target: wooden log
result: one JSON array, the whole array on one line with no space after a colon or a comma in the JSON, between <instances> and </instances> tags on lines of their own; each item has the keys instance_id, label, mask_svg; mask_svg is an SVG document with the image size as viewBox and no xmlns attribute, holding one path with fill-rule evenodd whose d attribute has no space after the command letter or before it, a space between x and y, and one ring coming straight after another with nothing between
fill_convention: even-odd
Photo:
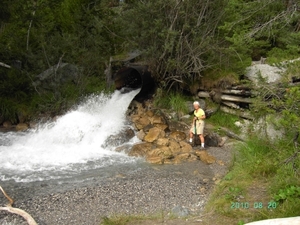
<instances>
[{"instance_id":1,"label":"wooden log","mask_svg":"<svg viewBox=\"0 0 300 225\"><path fill-rule=\"evenodd\" d=\"M208 92L200 91L198 93L198 97L203 98L210 98L210 96Z\"/></svg>"},{"instance_id":2,"label":"wooden log","mask_svg":"<svg viewBox=\"0 0 300 225\"><path fill-rule=\"evenodd\" d=\"M238 109L240 109L240 106L232 102L224 101L222 101L222 105L223 104L231 108Z\"/></svg>"},{"instance_id":3,"label":"wooden log","mask_svg":"<svg viewBox=\"0 0 300 225\"><path fill-rule=\"evenodd\" d=\"M254 120L254 117L250 115L250 113L243 111L239 111L232 109L229 108L225 106L221 106L220 109L222 111L226 113L227 113L241 117L246 119L253 120Z\"/></svg>"},{"instance_id":4,"label":"wooden log","mask_svg":"<svg viewBox=\"0 0 300 225\"><path fill-rule=\"evenodd\" d=\"M251 91L247 90L237 90L231 89L228 89L220 91L224 94L230 94L244 96L250 96L252 95Z\"/></svg>"},{"instance_id":5,"label":"wooden log","mask_svg":"<svg viewBox=\"0 0 300 225\"><path fill-rule=\"evenodd\" d=\"M236 90L246 90L250 91L252 89L248 86L243 85L239 85L237 86L232 86L231 89Z\"/></svg>"},{"instance_id":6,"label":"wooden log","mask_svg":"<svg viewBox=\"0 0 300 225\"><path fill-rule=\"evenodd\" d=\"M252 103L252 99L248 98L245 98L237 96L225 95L221 95L221 100L227 101L238 102L248 103Z\"/></svg>"},{"instance_id":7,"label":"wooden log","mask_svg":"<svg viewBox=\"0 0 300 225\"><path fill-rule=\"evenodd\" d=\"M241 141L245 142L245 140L236 134L226 128L222 127L220 127L221 130L225 132L228 137Z\"/></svg>"},{"instance_id":8,"label":"wooden log","mask_svg":"<svg viewBox=\"0 0 300 225\"><path fill-rule=\"evenodd\" d=\"M248 98L244 98L239 96L230 95L222 94L221 96L221 100L226 101L237 102L248 103L252 103L252 99ZM204 91L199 91L198 93L198 97L203 98L209 98L211 97L209 93Z\"/></svg>"},{"instance_id":9,"label":"wooden log","mask_svg":"<svg viewBox=\"0 0 300 225\"><path fill-rule=\"evenodd\" d=\"M12 67L4 63L0 62L0 66L7 68L11 68Z\"/></svg>"}]
</instances>

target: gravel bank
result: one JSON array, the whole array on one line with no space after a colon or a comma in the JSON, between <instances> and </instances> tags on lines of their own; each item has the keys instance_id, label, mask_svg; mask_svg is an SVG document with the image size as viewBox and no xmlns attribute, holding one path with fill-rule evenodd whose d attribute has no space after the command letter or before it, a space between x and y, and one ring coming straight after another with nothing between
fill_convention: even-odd
<instances>
[{"instance_id":1,"label":"gravel bank","mask_svg":"<svg viewBox=\"0 0 300 225\"><path fill-rule=\"evenodd\" d=\"M225 174L227 166L231 158L231 151L227 148L211 148L207 151L225 164L215 163L211 165L206 165L200 161L178 165L153 166L130 174L121 173L107 179L95 180L91 183L87 183L79 187L75 186L64 191L58 191L47 194L40 194L31 198L20 201L16 201L14 206L25 210L34 217L38 224L43 225L98 225L104 216L123 214L143 214L168 213L176 206L187 208L191 214L199 214L203 208L207 200L210 191L216 180ZM27 224L18 217L4 212L0 212L0 224ZM3 205L3 199L1 199L1 205Z\"/></svg>"}]
</instances>

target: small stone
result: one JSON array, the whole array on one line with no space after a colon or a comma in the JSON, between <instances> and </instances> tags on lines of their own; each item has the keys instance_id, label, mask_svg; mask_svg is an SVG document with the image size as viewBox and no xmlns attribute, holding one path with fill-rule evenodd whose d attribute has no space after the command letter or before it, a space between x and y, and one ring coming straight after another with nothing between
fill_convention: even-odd
<instances>
[{"instance_id":1,"label":"small stone","mask_svg":"<svg viewBox=\"0 0 300 225\"><path fill-rule=\"evenodd\" d=\"M179 217L187 217L190 213L189 209L181 207L182 206L175 206L172 210L172 214L173 212L174 216Z\"/></svg>"}]
</instances>

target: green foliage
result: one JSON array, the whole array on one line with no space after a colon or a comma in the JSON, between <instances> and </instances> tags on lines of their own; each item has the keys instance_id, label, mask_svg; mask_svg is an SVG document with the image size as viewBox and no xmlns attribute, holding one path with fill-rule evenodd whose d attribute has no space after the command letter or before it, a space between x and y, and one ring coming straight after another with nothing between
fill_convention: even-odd
<instances>
[{"instance_id":1,"label":"green foliage","mask_svg":"<svg viewBox=\"0 0 300 225\"><path fill-rule=\"evenodd\" d=\"M176 4L173 0L160 1L134 1L130 4L125 5L123 15L119 18L124 25L122 31L128 38L128 45L131 48L137 48L143 50L146 59L152 70L154 77L165 87L174 87L180 90L182 83L186 80L193 79L201 76L202 72L210 65L211 61L210 59L215 57L214 51L215 41L214 37L216 25L220 19L223 1L181 1Z\"/></svg>"},{"instance_id":2,"label":"green foliage","mask_svg":"<svg viewBox=\"0 0 300 225\"><path fill-rule=\"evenodd\" d=\"M225 195L225 199L228 200L234 201L235 200L242 194L242 192L241 188L237 187L230 187L229 186L228 191Z\"/></svg>"},{"instance_id":3,"label":"green foliage","mask_svg":"<svg viewBox=\"0 0 300 225\"><path fill-rule=\"evenodd\" d=\"M261 139L257 137L251 137L251 140L247 141L247 145L241 145L238 152L242 155L238 162L243 169L247 169L249 174L253 177L268 177L272 176L276 173L279 166L278 161L276 149L273 144L268 141Z\"/></svg>"},{"instance_id":4,"label":"green foliage","mask_svg":"<svg viewBox=\"0 0 300 225\"><path fill-rule=\"evenodd\" d=\"M216 126L216 130L217 132L221 131L218 129L221 127L225 127L238 134L239 132L240 134L240 128L235 125L235 122L239 121L240 119L238 116L225 113L219 110L217 112L212 115L209 119L209 123L210 123Z\"/></svg>"},{"instance_id":5,"label":"green foliage","mask_svg":"<svg viewBox=\"0 0 300 225\"><path fill-rule=\"evenodd\" d=\"M289 59L298 55L299 53L299 32L293 32L297 30L300 12L293 13L292 5L286 5L284 1L274 1L270 2L266 1L257 1L229 0L225 8L224 20L222 22L219 27L220 32L224 35L228 45L223 43L224 46L230 61L235 63L239 61L247 63L249 55L253 60L259 60L261 56L268 57L268 62L274 62L277 60L281 60ZM242 69L242 64L235 69ZM235 65L228 65L231 66L235 67Z\"/></svg>"},{"instance_id":6,"label":"green foliage","mask_svg":"<svg viewBox=\"0 0 300 225\"><path fill-rule=\"evenodd\" d=\"M279 202L286 201L299 201L300 195L300 186L289 186L284 189L280 189L277 194L273 196L274 201Z\"/></svg>"},{"instance_id":7,"label":"green foliage","mask_svg":"<svg viewBox=\"0 0 300 225\"><path fill-rule=\"evenodd\" d=\"M172 112L176 112L178 118L180 114L181 115L188 113L188 108L186 104L187 100L186 96L185 98L181 93L171 92L172 93L163 92L160 88L157 92L154 104L157 107L161 107L167 109L172 110Z\"/></svg>"}]
</instances>

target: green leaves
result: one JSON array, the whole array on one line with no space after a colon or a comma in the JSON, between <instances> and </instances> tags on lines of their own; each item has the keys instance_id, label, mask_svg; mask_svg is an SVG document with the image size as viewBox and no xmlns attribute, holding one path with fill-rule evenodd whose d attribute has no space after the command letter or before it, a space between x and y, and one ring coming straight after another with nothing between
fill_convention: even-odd
<instances>
[{"instance_id":1,"label":"green leaves","mask_svg":"<svg viewBox=\"0 0 300 225\"><path fill-rule=\"evenodd\" d=\"M284 189L280 189L277 194L273 196L274 201L278 202L282 202L288 200L296 201L300 201L300 186L289 186Z\"/></svg>"}]
</instances>

